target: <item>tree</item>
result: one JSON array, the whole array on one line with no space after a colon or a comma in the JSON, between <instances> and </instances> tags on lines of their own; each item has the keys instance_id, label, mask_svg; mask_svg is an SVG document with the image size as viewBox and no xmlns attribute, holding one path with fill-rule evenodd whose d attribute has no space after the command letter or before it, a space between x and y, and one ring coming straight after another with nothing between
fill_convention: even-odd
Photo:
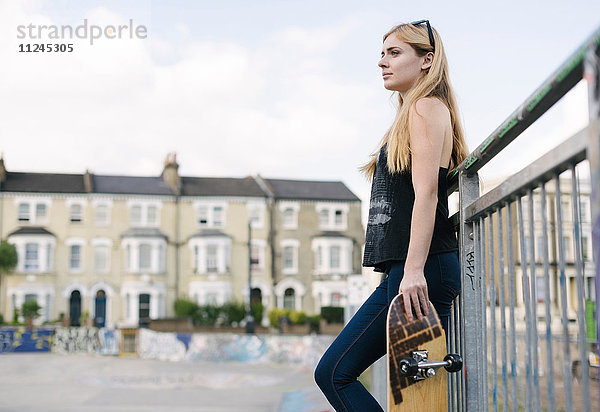
<instances>
[{"instance_id":1,"label":"tree","mask_svg":"<svg viewBox=\"0 0 600 412\"><path fill-rule=\"evenodd\" d=\"M16 267L18 260L17 252L15 246L11 244L6 241L2 241L0 244L0 273L7 273L11 271Z\"/></svg>"},{"instance_id":2,"label":"tree","mask_svg":"<svg viewBox=\"0 0 600 412\"><path fill-rule=\"evenodd\" d=\"M3 273L8 273L14 270L16 266L18 261L18 257L17 252L15 246L4 240L0 242L0 284L1 282ZM2 305L0 301L0 308Z\"/></svg>"},{"instance_id":3,"label":"tree","mask_svg":"<svg viewBox=\"0 0 600 412\"><path fill-rule=\"evenodd\" d=\"M34 319L40 316L39 311L42 308L38 304L36 300L30 300L23 303L21 307L21 312L23 316L26 320L26 324L28 327L32 327L33 319Z\"/></svg>"}]
</instances>

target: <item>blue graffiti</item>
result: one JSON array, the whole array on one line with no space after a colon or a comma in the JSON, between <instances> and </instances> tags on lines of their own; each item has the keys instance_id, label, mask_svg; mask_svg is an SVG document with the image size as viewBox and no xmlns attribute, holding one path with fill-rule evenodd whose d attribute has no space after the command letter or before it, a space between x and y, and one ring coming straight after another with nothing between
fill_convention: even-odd
<instances>
[{"instance_id":1,"label":"blue graffiti","mask_svg":"<svg viewBox=\"0 0 600 412\"><path fill-rule=\"evenodd\" d=\"M27 329L23 327L13 329L6 329L0 330L0 353L27 352L50 352L52 340L52 330L42 329Z\"/></svg>"}]
</instances>

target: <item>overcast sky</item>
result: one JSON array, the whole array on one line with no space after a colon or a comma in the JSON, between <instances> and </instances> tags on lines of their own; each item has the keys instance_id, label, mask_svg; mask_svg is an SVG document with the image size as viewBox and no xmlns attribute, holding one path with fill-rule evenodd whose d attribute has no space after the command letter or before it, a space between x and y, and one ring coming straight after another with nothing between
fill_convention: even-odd
<instances>
[{"instance_id":1,"label":"overcast sky","mask_svg":"<svg viewBox=\"0 0 600 412\"><path fill-rule=\"evenodd\" d=\"M0 147L9 171L82 173L87 169L100 174L159 175L167 152L177 152L181 175L242 177L258 173L266 177L344 181L366 204L371 187L356 170L374 149L392 119L395 110L390 92L383 88L378 64L383 34L393 25L427 17L442 36L470 150L474 149L554 71L600 24L600 1L505 1L501 2L461 1L240 1L24 1L0 0ZM484 178L512 174L587 124L586 85L582 83L481 172ZM148 28L147 39L101 39L91 46L88 40L52 40L75 45L72 53L18 53L17 25L82 25L84 20L99 26L126 24L130 21Z\"/></svg>"}]
</instances>

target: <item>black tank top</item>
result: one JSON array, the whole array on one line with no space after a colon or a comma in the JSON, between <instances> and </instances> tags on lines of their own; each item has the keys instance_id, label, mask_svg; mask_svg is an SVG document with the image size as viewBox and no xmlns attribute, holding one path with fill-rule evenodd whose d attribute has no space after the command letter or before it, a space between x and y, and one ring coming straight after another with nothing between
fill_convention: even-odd
<instances>
[{"instance_id":1,"label":"black tank top","mask_svg":"<svg viewBox=\"0 0 600 412\"><path fill-rule=\"evenodd\" d=\"M385 272L388 261L406 259L408 251L413 206L415 197L411 174L407 171L391 174L387 167L387 157L386 144L379 152L372 184L369 213L363 262L364 267L374 267L376 272ZM433 234L428 255L458 250L457 238L448 216L447 178L448 168L439 167L437 202Z\"/></svg>"}]
</instances>

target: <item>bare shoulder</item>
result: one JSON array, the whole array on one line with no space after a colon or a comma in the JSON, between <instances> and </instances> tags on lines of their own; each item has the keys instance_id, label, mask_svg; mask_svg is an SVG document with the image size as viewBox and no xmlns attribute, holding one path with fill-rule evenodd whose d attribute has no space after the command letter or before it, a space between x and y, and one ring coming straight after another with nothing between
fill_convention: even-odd
<instances>
[{"instance_id":1,"label":"bare shoulder","mask_svg":"<svg viewBox=\"0 0 600 412\"><path fill-rule=\"evenodd\" d=\"M429 121L437 122L441 122L443 123L450 119L450 113L448 107L439 99L435 97L423 97L418 99L414 104L416 114L425 118Z\"/></svg>"}]
</instances>

